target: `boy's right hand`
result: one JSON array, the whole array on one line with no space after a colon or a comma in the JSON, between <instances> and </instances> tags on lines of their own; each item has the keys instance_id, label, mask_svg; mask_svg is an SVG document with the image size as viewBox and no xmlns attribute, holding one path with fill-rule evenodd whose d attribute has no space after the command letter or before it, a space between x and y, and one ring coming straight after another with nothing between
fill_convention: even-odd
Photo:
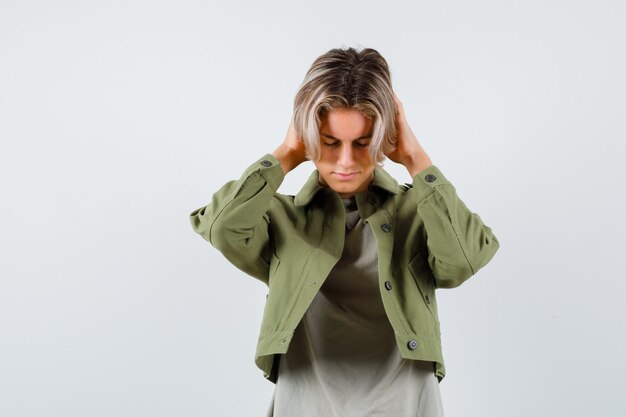
<instances>
[{"instance_id":1,"label":"boy's right hand","mask_svg":"<svg viewBox=\"0 0 626 417\"><path fill-rule=\"evenodd\" d=\"M272 154L275 157L279 160L285 174L292 170L302 163L308 160L306 153L306 148L304 142L297 136L294 125L293 116L283 142L279 146Z\"/></svg>"}]
</instances>

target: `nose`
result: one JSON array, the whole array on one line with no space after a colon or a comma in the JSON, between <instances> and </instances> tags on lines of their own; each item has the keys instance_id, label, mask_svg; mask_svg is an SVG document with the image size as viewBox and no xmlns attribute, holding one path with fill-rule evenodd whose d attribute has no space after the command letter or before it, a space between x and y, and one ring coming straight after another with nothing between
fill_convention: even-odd
<instances>
[{"instance_id":1,"label":"nose","mask_svg":"<svg viewBox=\"0 0 626 417\"><path fill-rule=\"evenodd\" d=\"M343 167L352 167L354 164L354 151L351 144L350 143L344 144L341 148L339 157L338 164Z\"/></svg>"}]
</instances>

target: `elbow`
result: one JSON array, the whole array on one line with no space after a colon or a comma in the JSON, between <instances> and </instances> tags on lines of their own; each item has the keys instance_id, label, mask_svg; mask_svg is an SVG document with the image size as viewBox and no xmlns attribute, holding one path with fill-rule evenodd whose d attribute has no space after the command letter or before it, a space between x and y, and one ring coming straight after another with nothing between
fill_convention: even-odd
<instances>
[{"instance_id":1,"label":"elbow","mask_svg":"<svg viewBox=\"0 0 626 417\"><path fill-rule=\"evenodd\" d=\"M221 237L225 236L223 222L211 215L210 210L210 206L205 206L191 212L189 216L190 223L193 230L218 249L226 243Z\"/></svg>"},{"instance_id":2,"label":"elbow","mask_svg":"<svg viewBox=\"0 0 626 417\"><path fill-rule=\"evenodd\" d=\"M482 244L472 257L471 262L473 266L474 271L477 272L491 261L495 254L498 250L500 246L499 242L495 236L491 233L487 234L482 241Z\"/></svg>"},{"instance_id":3,"label":"elbow","mask_svg":"<svg viewBox=\"0 0 626 417\"><path fill-rule=\"evenodd\" d=\"M435 286L438 288L455 288L459 286L469 278L474 275L474 271L469 263L464 263L456 265L445 264L435 261L434 267L432 267L433 275L435 279Z\"/></svg>"},{"instance_id":4,"label":"elbow","mask_svg":"<svg viewBox=\"0 0 626 417\"><path fill-rule=\"evenodd\" d=\"M499 243L496 237L492 235L485 239L479 249L465 259L459 259L454 263L446 263L442 262L437 259L433 259L431 266L437 288L454 288L459 286L490 262L499 248Z\"/></svg>"},{"instance_id":5,"label":"elbow","mask_svg":"<svg viewBox=\"0 0 626 417\"><path fill-rule=\"evenodd\" d=\"M255 232L254 228L233 228L230 221L222 221L219 219L212 222L203 235L214 247L224 254L233 253L239 254L244 253L251 253L257 250L256 246L258 243L255 237Z\"/></svg>"},{"instance_id":6,"label":"elbow","mask_svg":"<svg viewBox=\"0 0 626 417\"><path fill-rule=\"evenodd\" d=\"M192 228L195 232L201 235L206 239L209 240L208 236L210 229L210 224L205 213L207 206L195 210L189 214L189 218Z\"/></svg>"}]
</instances>

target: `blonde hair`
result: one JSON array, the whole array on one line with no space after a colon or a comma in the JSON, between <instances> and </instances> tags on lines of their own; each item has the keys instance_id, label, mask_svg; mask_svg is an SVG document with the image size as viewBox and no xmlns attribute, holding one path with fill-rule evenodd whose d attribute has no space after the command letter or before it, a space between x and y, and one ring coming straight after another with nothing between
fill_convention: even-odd
<instances>
[{"instance_id":1,"label":"blonde hair","mask_svg":"<svg viewBox=\"0 0 626 417\"><path fill-rule=\"evenodd\" d=\"M320 142L319 131L322 117L329 111L337 109L356 109L373 122L372 138L369 146L371 160L379 167L387 152L394 150L396 137L396 108L388 63L376 50L369 48L358 51L352 47L345 49L332 49L317 58L310 67L294 100L294 125L297 135L304 141L308 159L318 160L320 156Z\"/></svg>"}]
</instances>

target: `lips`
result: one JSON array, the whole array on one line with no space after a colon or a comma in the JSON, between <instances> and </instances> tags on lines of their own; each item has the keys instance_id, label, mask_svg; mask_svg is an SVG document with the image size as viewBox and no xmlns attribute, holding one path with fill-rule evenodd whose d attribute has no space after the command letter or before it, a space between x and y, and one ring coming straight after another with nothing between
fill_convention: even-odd
<instances>
[{"instance_id":1,"label":"lips","mask_svg":"<svg viewBox=\"0 0 626 417\"><path fill-rule=\"evenodd\" d=\"M348 173L342 173L334 172L334 175L338 177L341 180L348 180L352 179L358 175L358 172Z\"/></svg>"}]
</instances>

